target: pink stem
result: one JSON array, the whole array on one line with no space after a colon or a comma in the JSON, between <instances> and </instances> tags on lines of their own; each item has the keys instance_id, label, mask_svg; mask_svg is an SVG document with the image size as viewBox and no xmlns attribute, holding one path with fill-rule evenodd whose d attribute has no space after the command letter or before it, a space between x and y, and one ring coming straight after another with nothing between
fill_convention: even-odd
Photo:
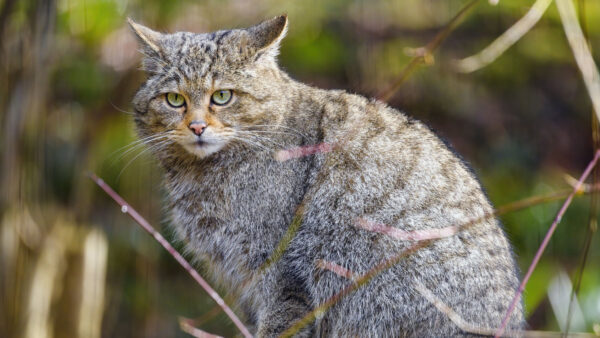
<instances>
[{"instance_id":1,"label":"pink stem","mask_svg":"<svg viewBox=\"0 0 600 338\"><path fill-rule=\"evenodd\" d=\"M170 244L163 236L159 233L133 208L119 195L101 179L93 173L89 173L90 178L114 200L121 206L121 211L128 214L132 218L146 231L158 241L175 259L196 281L224 311L243 334L247 338L252 336L248 330L239 319L216 292L199 274Z\"/></svg>"},{"instance_id":2,"label":"pink stem","mask_svg":"<svg viewBox=\"0 0 600 338\"><path fill-rule=\"evenodd\" d=\"M363 218L359 218L356 223L357 226L368 231L370 231L385 234L393 238L401 240L416 241L421 241L435 239L439 239L452 236L460 230L460 226L450 226L442 228L410 231L405 231L379 223L369 221Z\"/></svg>"},{"instance_id":3,"label":"pink stem","mask_svg":"<svg viewBox=\"0 0 600 338\"><path fill-rule=\"evenodd\" d=\"M354 280L356 275L351 271L333 262L328 261L319 259L317 262L317 267L333 272L337 275L351 280Z\"/></svg>"},{"instance_id":4,"label":"pink stem","mask_svg":"<svg viewBox=\"0 0 600 338\"><path fill-rule=\"evenodd\" d=\"M497 331L495 337L498 338L503 334L511 315L514 310L519 299L528 281L536 267L558 224L561 220L576 193L577 193L585 180L589 175L600 157L600 151L599 149L575 185L571 194L566 199L554 220L536 254L513 299L508 309L499 329Z\"/></svg>"},{"instance_id":5,"label":"pink stem","mask_svg":"<svg viewBox=\"0 0 600 338\"><path fill-rule=\"evenodd\" d=\"M180 328L185 332L197 338L223 338L223 337L206 332L197 328L193 326L193 322L191 319L180 317L179 320Z\"/></svg>"},{"instance_id":6,"label":"pink stem","mask_svg":"<svg viewBox=\"0 0 600 338\"><path fill-rule=\"evenodd\" d=\"M325 143L318 143L320 144L302 146L293 148L280 150L275 153L275 159L281 162L293 159L311 155L319 153L324 153L331 152L335 148L335 144Z\"/></svg>"}]
</instances>

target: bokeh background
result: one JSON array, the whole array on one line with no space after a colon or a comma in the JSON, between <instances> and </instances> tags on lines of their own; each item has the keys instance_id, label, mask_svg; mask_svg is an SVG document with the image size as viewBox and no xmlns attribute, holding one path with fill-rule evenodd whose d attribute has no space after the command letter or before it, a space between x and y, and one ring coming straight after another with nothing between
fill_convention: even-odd
<instances>
[{"instance_id":1,"label":"bokeh background","mask_svg":"<svg viewBox=\"0 0 600 338\"><path fill-rule=\"evenodd\" d=\"M349 1L201 0L1 0L0 5L0 153L1 157L0 244L0 337L187 337L178 326L178 317L192 318L202 330L226 336L236 335L236 329L211 300L160 246L137 226L85 175L95 171L169 239L174 240L162 207L161 171L143 148L125 147L136 140L131 122L130 100L143 79L136 42L126 23L126 16L163 32L185 30L197 32L248 26L284 12L289 16L289 33L282 45L280 64L296 79L325 88L341 88L372 97L394 81L411 59L410 48L425 46L468 1L462 0L360 0ZM534 1L502 0L496 5L480 0L435 52L430 64L418 66L388 103L429 124L471 163L496 207L521 199L570 188L563 174L578 177L594 152L592 106L564 33L556 7L553 3L537 25L492 64L468 75L455 70L454 61L480 51L525 14ZM559 331L564 325L572 281L577 280L587 238L592 239L570 330L600 333L600 236L593 233L596 197L588 195L577 197L565 215L524 293L530 329ZM554 201L501 216L521 269L525 271L562 202ZM600 1L574 0L592 50L600 49Z\"/></svg>"}]
</instances>

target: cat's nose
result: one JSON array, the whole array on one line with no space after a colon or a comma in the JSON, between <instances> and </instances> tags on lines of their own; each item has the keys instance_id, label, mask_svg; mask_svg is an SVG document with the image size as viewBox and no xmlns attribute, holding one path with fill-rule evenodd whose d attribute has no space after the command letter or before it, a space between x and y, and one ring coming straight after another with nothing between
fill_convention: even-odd
<instances>
[{"instance_id":1,"label":"cat's nose","mask_svg":"<svg viewBox=\"0 0 600 338\"><path fill-rule=\"evenodd\" d=\"M195 135L199 136L203 133L207 126L205 122L201 121L193 121L189 124L189 128Z\"/></svg>"}]
</instances>

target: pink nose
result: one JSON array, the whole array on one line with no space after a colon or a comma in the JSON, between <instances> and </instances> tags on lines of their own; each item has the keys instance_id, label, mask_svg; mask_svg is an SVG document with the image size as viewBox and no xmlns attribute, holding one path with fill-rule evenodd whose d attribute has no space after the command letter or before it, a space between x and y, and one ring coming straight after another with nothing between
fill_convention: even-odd
<instances>
[{"instance_id":1,"label":"pink nose","mask_svg":"<svg viewBox=\"0 0 600 338\"><path fill-rule=\"evenodd\" d=\"M206 128L207 126L205 122L199 121L193 121L189 124L189 128L195 135L200 136Z\"/></svg>"}]
</instances>

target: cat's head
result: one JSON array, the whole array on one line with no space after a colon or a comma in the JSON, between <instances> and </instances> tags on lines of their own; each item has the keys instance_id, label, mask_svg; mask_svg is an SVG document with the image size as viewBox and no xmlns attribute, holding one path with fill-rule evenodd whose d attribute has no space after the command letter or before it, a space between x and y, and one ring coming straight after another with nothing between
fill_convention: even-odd
<instances>
[{"instance_id":1,"label":"cat's head","mask_svg":"<svg viewBox=\"0 0 600 338\"><path fill-rule=\"evenodd\" d=\"M251 127L274 125L283 120L281 98L285 93L282 87L285 75L279 69L276 62L280 42L287 30L287 18L284 14L246 29L237 29L198 34L183 32L171 34L162 34L129 20L130 25L138 38L143 56L143 69L148 73L148 77L135 96L133 103L136 114L135 119L141 138L158 143L176 143L193 155L203 158L219 151L230 143L241 142L252 144L247 136Z\"/></svg>"}]
</instances>

